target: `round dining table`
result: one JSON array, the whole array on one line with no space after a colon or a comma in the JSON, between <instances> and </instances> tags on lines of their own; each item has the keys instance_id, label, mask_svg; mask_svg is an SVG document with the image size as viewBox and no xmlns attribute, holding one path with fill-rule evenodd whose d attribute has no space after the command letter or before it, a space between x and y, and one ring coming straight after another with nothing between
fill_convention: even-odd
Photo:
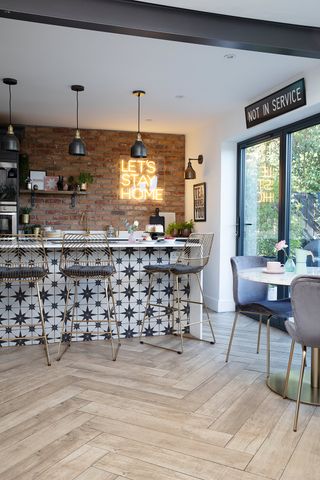
<instances>
[{"instance_id":1,"label":"round dining table","mask_svg":"<svg viewBox=\"0 0 320 480\"><path fill-rule=\"evenodd\" d=\"M304 264L300 265L298 264L294 272L287 272L282 269L280 273L268 272L266 268L257 268L245 269L238 273L242 279L273 285L290 286L293 279L300 275L320 276L320 267L306 267ZM303 385L301 397L301 402L314 405L320 405L320 348L312 348L311 359L311 368L307 369ZM284 394L283 393L286 371L271 373L267 379L267 384L270 389L280 395ZM289 380L287 397L295 401L297 397L299 370L292 369ZM320 311L319 313L319 322L320 320Z\"/></svg>"}]
</instances>

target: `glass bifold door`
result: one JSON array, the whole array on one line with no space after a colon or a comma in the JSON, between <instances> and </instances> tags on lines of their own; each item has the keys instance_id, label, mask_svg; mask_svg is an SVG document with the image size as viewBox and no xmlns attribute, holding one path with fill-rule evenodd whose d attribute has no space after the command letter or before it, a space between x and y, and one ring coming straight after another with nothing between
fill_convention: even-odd
<instances>
[{"instance_id":1,"label":"glass bifold door","mask_svg":"<svg viewBox=\"0 0 320 480\"><path fill-rule=\"evenodd\" d=\"M320 257L320 117L316 116L303 122L297 123L243 143L238 145L238 164L237 253L241 255L263 255L269 257L275 257L275 243L280 239L285 239L289 246L288 253L294 254L295 248L306 248L311 250L316 257Z\"/></svg>"}]
</instances>

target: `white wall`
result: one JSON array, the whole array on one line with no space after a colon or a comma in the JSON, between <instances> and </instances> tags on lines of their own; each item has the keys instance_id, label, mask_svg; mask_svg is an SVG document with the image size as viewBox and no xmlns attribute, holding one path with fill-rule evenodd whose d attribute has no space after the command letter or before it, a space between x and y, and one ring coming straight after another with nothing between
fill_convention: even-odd
<instances>
[{"instance_id":1,"label":"white wall","mask_svg":"<svg viewBox=\"0 0 320 480\"><path fill-rule=\"evenodd\" d=\"M189 158L195 158L202 153L204 157L204 163L200 165L193 161L193 166L197 174L196 180L186 182L186 194L185 199L186 219L193 218L193 184L205 181L207 185L207 222L195 222L195 230L199 232L214 232L215 236L211 258L209 264L204 273L204 287L206 299L210 307L216 311L229 311L234 309L232 294L232 280L230 264L230 257L235 254L236 196L236 168L237 142L253 137L262 133L307 117L320 112L320 68L298 74L296 78L290 78L282 85L275 85L271 91L275 91L299 78L305 77L307 100L306 106L252 128L246 130L244 111L245 105L239 105L232 111L219 118L213 118L211 123L197 128L186 134L186 163ZM249 99L247 104L251 103L257 99Z\"/></svg>"}]
</instances>

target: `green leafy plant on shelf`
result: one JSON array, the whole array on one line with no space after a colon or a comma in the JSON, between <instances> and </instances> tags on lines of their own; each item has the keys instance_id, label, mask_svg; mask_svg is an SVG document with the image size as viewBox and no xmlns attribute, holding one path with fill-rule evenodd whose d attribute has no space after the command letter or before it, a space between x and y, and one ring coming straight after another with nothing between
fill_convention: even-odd
<instances>
[{"instance_id":1,"label":"green leafy plant on shelf","mask_svg":"<svg viewBox=\"0 0 320 480\"><path fill-rule=\"evenodd\" d=\"M78 184L80 185L80 189L82 190L86 190L88 184L92 184L94 180L93 176L88 172L80 172L78 179Z\"/></svg>"},{"instance_id":2,"label":"green leafy plant on shelf","mask_svg":"<svg viewBox=\"0 0 320 480\"><path fill-rule=\"evenodd\" d=\"M30 222L30 214L32 210L32 208L30 207L23 207L20 209L20 213L21 215L20 220L22 224L29 224Z\"/></svg>"}]
</instances>

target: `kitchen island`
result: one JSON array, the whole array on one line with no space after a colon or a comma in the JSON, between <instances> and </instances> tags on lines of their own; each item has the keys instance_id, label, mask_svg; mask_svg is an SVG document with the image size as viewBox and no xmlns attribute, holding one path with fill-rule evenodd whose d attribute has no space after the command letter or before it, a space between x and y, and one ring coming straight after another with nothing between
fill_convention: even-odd
<instances>
[{"instance_id":1,"label":"kitchen island","mask_svg":"<svg viewBox=\"0 0 320 480\"><path fill-rule=\"evenodd\" d=\"M112 278L112 286L115 297L117 314L122 339L139 335L139 327L143 318L148 290L149 278L144 269L144 265L175 262L183 243L173 241L130 243L126 241L110 241L116 272ZM39 335L39 327L33 325L39 322L39 313L34 285L20 284L16 282L8 282L0 286L1 305L0 310L0 321L2 325L0 342L2 346L39 343L39 339L32 340L32 336ZM61 241L46 240L45 245L48 258L49 272L40 286L43 303L46 328L49 344L59 341L67 291L65 277L59 270L59 263L62 244ZM104 286L100 280L84 280L80 282L78 290L78 301L75 318L87 321L74 324L74 340L87 341L104 338L105 335L99 321L106 318L107 314ZM145 335L165 334L168 324L169 314L159 319L156 315L164 312L163 305L168 307L172 296L173 283L163 274L158 280L152 292L152 303L158 304L159 308L153 306L150 315L150 321L146 326ZM192 298L199 299L198 287L185 276L180 283L181 298L188 300L192 289ZM182 313L182 319L200 318L203 308L199 305L185 303ZM197 330L194 334L201 337L201 331Z\"/></svg>"}]
</instances>

